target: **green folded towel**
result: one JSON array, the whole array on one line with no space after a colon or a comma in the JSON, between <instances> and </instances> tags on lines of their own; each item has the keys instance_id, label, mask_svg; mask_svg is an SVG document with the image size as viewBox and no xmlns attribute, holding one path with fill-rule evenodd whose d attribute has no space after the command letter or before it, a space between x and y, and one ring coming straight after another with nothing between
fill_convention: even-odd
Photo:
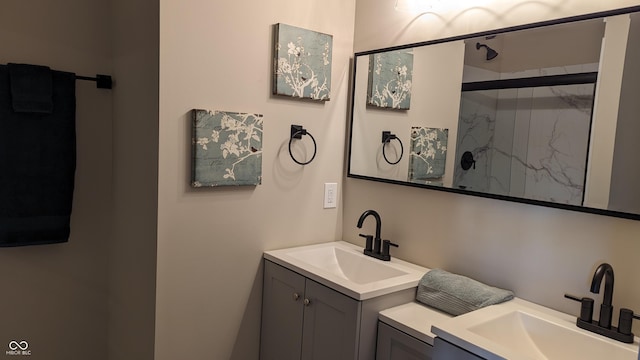
<instances>
[{"instance_id":1,"label":"green folded towel","mask_svg":"<svg viewBox=\"0 0 640 360\"><path fill-rule=\"evenodd\" d=\"M425 274L420 281L418 286L416 300L427 305L441 310L455 316L463 314L487 306L504 302L513 299L514 295L512 291L492 287L472 279L463 276L450 273L440 269L433 269Z\"/></svg>"}]
</instances>

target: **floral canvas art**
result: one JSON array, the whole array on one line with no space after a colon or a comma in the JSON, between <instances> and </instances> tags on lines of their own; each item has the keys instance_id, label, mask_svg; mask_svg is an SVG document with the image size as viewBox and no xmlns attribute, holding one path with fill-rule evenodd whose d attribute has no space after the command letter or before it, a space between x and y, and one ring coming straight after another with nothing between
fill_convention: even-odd
<instances>
[{"instance_id":1,"label":"floral canvas art","mask_svg":"<svg viewBox=\"0 0 640 360\"><path fill-rule=\"evenodd\" d=\"M330 100L331 80L332 36L325 34L284 24L275 24L275 48L273 94L324 101Z\"/></svg>"},{"instance_id":2,"label":"floral canvas art","mask_svg":"<svg viewBox=\"0 0 640 360\"><path fill-rule=\"evenodd\" d=\"M192 187L235 185L259 185L261 181L263 116L258 114L218 111L212 111L194 109L193 113L192 164Z\"/></svg>"},{"instance_id":3,"label":"floral canvas art","mask_svg":"<svg viewBox=\"0 0 640 360\"><path fill-rule=\"evenodd\" d=\"M411 141L409 175L409 181L414 183L441 184L440 179L445 175L445 169L448 135L448 129L443 129L423 127L411 127Z\"/></svg>"},{"instance_id":4,"label":"floral canvas art","mask_svg":"<svg viewBox=\"0 0 640 360\"><path fill-rule=\"evenodd\" d=\"M407 50L398 50L370 55L368 88L367 99L367 105L383 108L402 110L406 110L410 109L413 66L413 54Z\"/></svg>"}]
</instances>

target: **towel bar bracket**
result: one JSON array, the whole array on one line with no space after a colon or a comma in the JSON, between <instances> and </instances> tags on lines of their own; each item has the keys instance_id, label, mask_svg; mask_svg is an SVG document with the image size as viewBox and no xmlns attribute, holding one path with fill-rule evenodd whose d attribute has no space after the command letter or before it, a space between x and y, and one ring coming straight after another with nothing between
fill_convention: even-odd
<instances>
[{"instance_id":1,"label":"towel bar bracket","mask_svg":"<svg viewBox=\"0 0 640 360\"><path fill-rule=\"evenodd\" d=\"M76 79L79 80L95 81L96 83L96 87L102 89L112 89L113 83L111 76L107 75L105 75L97 74L96 77L91 77L76 75Z\"/></svg>"}]
</instances>

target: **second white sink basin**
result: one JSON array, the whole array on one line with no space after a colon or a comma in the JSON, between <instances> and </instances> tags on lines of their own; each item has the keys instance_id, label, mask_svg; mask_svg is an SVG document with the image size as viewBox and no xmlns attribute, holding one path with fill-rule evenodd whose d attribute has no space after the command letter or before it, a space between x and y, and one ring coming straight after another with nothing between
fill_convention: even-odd
<instances>
[{"instance_id":1,"label":"second white sink basin","mask_svg":"<svg viewBox=\"0 0 640 360\"><path fill-rule=\"evenodd\" d=\"M565 314L519 299L515 299L505 303L487 307L452 319L432 331L448 341L488 359L543 359L547 360L561 359L600 360L605 359L636 360L638 344L625 344L579 328L575 324L575 317Z\"/></svg>"},{"instance_id":2,"label":"second white sink basin","mask_svg":"<svg viewBox=\"0 0 640 360\"><path fill-rule=\"evenodd\" d=\"M269 260L295 271L311 279L351 297L358 300L363 300L417 286L418 282L429 269L393 258L389 261L384 261L367 256L363 254L363 249L349 243L340 241L278 250L266 251L263 256Z\"/></svg>"}]
</instances>

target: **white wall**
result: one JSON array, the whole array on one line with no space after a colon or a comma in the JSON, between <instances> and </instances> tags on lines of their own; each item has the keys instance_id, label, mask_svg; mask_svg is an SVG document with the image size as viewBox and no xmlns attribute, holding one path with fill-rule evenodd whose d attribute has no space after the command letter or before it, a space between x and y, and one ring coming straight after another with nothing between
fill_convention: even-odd
<instances>
[{"instance_id":1,"label":"white wall","mask_svg":"<svg viewBox=\"0 0 640 360\"><path fill-rule=\"evenodd\" d=\"M630 15L619 15L606 19L605 35L602 43L601 60L599 64L599 77L596 87L595 97L592 120L591 138L589 148L589 162L587 168L587 176L585 184L585 193L584 204L596 208L608 208L611 183L619 103L630 22Z\"/></svg>"},{"instance_id":2,"label":"white wall","mask_svg":"<svg viewBox=\"0 0 640 360\"><path fill-rule=\"evenodd\" d=\"M640 91L640 85L637 80L640 76L640 38L640 16L634 14L631 19L629 38L627 45L622 86L618 121L615 142L611 180L609 207L615 210L640 213L640 192L637 185L640 181L640 169L637 165L638 144L637 137L640 132L640 123L637 116L640 111L640 102L636 101Z\"/></svg>"},{"instance_id":3,"label":"white wall","mask_svg":"<svg viewBox=\"0 0 640 360\"><path fill-rule=\"evenodd\" d=\"M31 360L107 359L107 299L108 245L111 240L112 200L112 91L99 89L92 82L78 81L76 85L76 118L77 164L69 243L0 249L0 281L3 285L0 303L0 348L3 356L9 342L26 340L32 353ZM110 5L102 1L68 0L58 2L42 1L4 1L0 15L0 63L19 62L49 66L53 69L74 72L80 75L111 74L112 68Z\"/></svg>"},{"instance_id":4,"label":"white wall","mask_svg":"<svg viewBox=\"0 0 640 360\"><path fill-rule=\"evenodd\" d=\"M350 57L353 51L353 25L355 2L342 0L312 1L281 0L220 2L191 0L181 1L162 0L160 4L160 98L156 336L155 345L156 359L256 359L258 355L262 276L261 255L264 250L341 239L341 198L336 209L322 209L323 183L338 182L341 193L343 172ZM262 113L264 117L262 184L258 186L197 189L190 188L191 121L189 115L192 108ZM331 100L325 103L271 97L272 25L280 22L333 35L333 55ZM303 125L318 141L318 154L311 164L301 168L289 158L287 147L291 123Z\"/></svg>"},{"instance_id":5,"label":"white wall","mask_svg":"<svg viewBox=\"0 0 640 360\"><path fill-rule=\"evenodd\" d=\"M436 10L430 13L419 14L394 10L395 1L377 0L358 0L356 15L356 29L353 48L356 52L437 39L543 21L639 5L635 0L613 0L609 1L587 0L544 0L538 1L516 0L461 0L444 2L448 7L442 11Z\"/></svg>"},{"instance_id":6,"label":"white wall","mask_svg":"<svg viewBox=\"0 0 640 360\"><path fill-rule=\"evenodd\" d=\"M343 238L364 247L355 225L360 213L369 208L379 210L383 221L382 235L401 245L392 255L432 268L439 267L501 287L513 289L517 296L569 313L578 314L579 305L563 298L564 293L587 295L593 271L600 262L608 262L615 268L616 280L613 301L617 309L624 306L640 312L640 290L636 278L640 270L637 255L640 251L640 222L622 219L530 205L352 179L346 179L344 193ZM640 5L639 1L559 0L534 1L492 1L484 7L418 16L393 11L393 2L378 0L358 0L354 48L359 51L545 20L635 5Z\"/></svg>"}]
</instances>

